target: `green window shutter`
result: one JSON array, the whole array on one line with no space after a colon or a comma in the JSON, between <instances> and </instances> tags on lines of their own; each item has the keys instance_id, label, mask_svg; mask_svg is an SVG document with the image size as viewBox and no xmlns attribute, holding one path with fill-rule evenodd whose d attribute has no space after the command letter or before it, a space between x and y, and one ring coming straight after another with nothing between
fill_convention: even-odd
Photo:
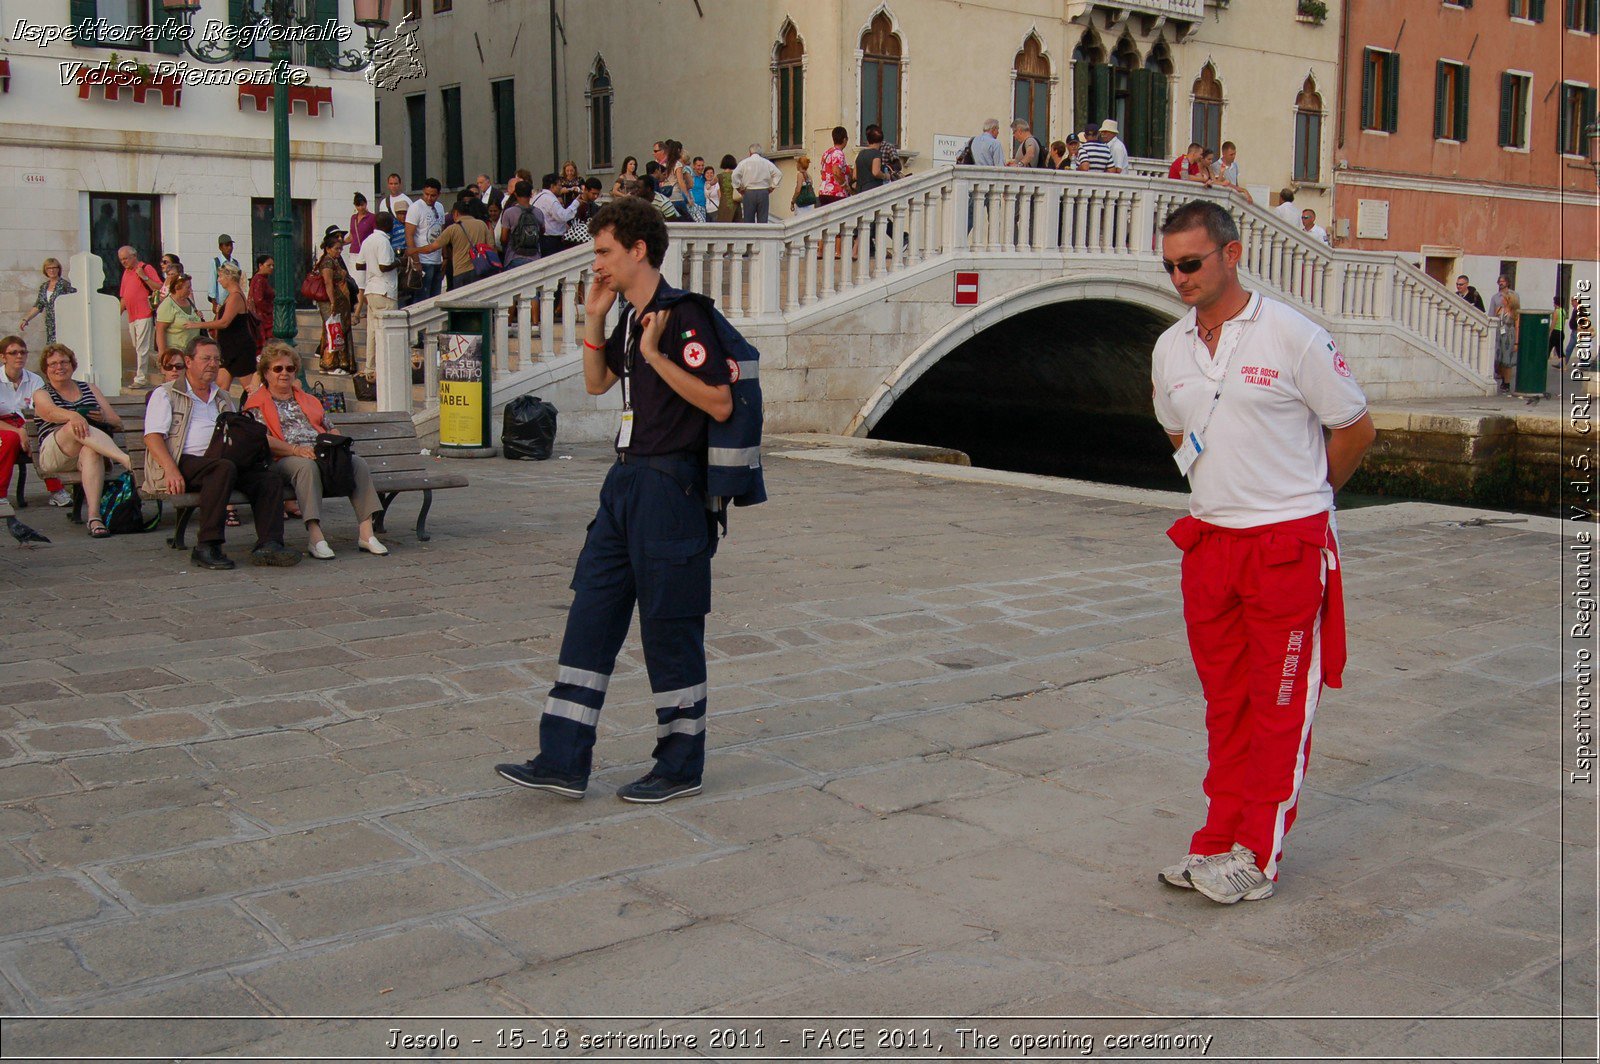
<instances>
[{"instance_id":1,"label":"green window shutter","mask_svg":"<svg viewBox=\"0 0 1600 1064\"><path fill-rule=\"evenodd\" d=\"M1150 155L1156 158L1168 158L1168 131L1170 123L1170 86L1165 75L1158 70L1152 70L1151 74L1150 111L1150 128L1151 132Z\"/></svg>"},{"instance_id":2,"label":"green window shutter","mask_svg":"<svg viewBox=\"0 0 1600 1064\"><path fill-rule=\"evenodd\" d=\"M1583 0L1585 13L1583 29L1591 33L1595 32L1600 21L1600 0Z\"/></svg>"},{"instance_id":3,"label":"green window shutter","mask_svg":"<svg viewBox=\"0 0 1600 1064\"><path fill-rule=\"evenodd\" d=\"M1129 123L1130 129L1126 131L1126 137L1132 155L1148 157L1152 155L1150 140L1150 71L1143 68L1132 71L1130 79Z\"/></svg>"},{"instance_id":4,"label":"green window shutter","mask_svg":"<svg viewBox=\"0 0 1600 1064\"><path fill-rule=\"evenodd\" d=\"M1447 90L1449 74L1449 64L1441 60L1436 63L1436 75L1434 121L1434 139L1443 139L1448 130L1446 119L1446 112L1448 105Z\"/></svg>"},{"instance_id":5,"label":"green window shutter","mask_svg":"<svg viewBox=\"0 0 1600 1064\"><path fill-rule=\"evenodd\" d=\"M1363 52L1362 67L1361 126L1364 130L1376 128L1377 109L1376 104L1376 55L1370 49Z\"/></svg>"},{"instance_id":6,"label":"green window shutter","mask_svg":"<svg viewBox=\"0 0 1600 1064\"><path fill-rule=\"evenodd\" d=\"M1529 17L1532 21L1539 22L1543 22L1545 15L1545 0L1529 0Z\"/></svg>"},{"instance_id":7,"label":"green window shutter","mask_svg":"<svg viewBox=\"0 0 1600 1064\"><path fill-rule=\"evenodd\" d=\"M229 10L228 21L231 26L240 26L244 24L246 19L245 12L247 0L229 0L228 5Z\"/></svg>"},{"instance_id":8,"label":"green window shutter","mask_svg":"<svg viewBox=\"0 0 1600 1064\"><path fill-rule=\"evenodd\" d=\"M1498 141L1500 146L1505 147L1511 144L1513 112L1514 80L1512 75L1502 72L1500 94Z\"/></svg>"},{"instance_id":9,"label":"green window shutter","mask_svg":"<svg viewBox=\"0 0 1600 1064\"><path fill-rule=\"evenodd\" d=\"M334 41L317 42L307 47L307 64L315 66L330 67L339 50L341 42ZM336 24L339 20L339 0L312 0L310 12L316 24L321 25L331 18Z\"/></svg>"},{"instance_id":10,"label":"green window shutter","mask_svg":"<svg viewBox=\"0 0 1600 1064\"><path fill-rule=\"evenodd\" d=\"M1111 110L1113 70L1108 64L1095 64L1092 69L1093 78L1088 121L1099 122L1110 116Z\"/></svg>"},{"instance_id":11,"label":"green window shutter","mask_svg":"<svg viewBox=\"0 0 1600 1064\"><path fill-rule=\"evenodd\" d=\"M1458 69L1458 79L1456 105L1456 121L1455 125L1456 139L1465 143L1468 137L1468 119L1470 112L1469 102L1470 94L1470 70L1465 64Z\"/></svg>"},{"instance_id":12,"label":"green window shutter","mask_svg":"<svg viewBox=\"0 0 1600 1064\"><path fill-rule=\"evenodd\" d=\"M1384 127L1389 132L1397 132L1398 124L1399 81L1399 55L1390 52L1385 58L1386 71L1385 90L1383 105Z\"/></svg>"},{"instance_id":13,"label":"green window shutter","mask_svg":"<svg viewBox=\"0 0 1600 1064\"><path fill-rule=\"evenodd\" d=\"M1092 77L1090 66L1087 62L1080 61L1073 64L1072 91L1073 106L1070 132L1080 132L1088 122L1089 107Z\"/></svg>"},{"instance_id":14,"label":"green window shutter","mask_svg":"<svg viewBox=\"0 0 1600 1064\"><path fill-rule=\"evenodd\" d=\"M1566 153L1572 133L1571 124L1572 110L1570 104L1571 94L1577 91L1566 86L1562 86L1558 104L1557 154Z\"/></svg>"},{"instance_id":15,"label":"green window shutter","mask_svg":"<svg viewBox=\"0 0 1600 1064\"><path fill-rule=\"evenodd\" d=\"M175 55L183 53L183 42L177 37L162 33L153 43L154 50L159 53ZM150 16L152 26L161 27L169 23L176 23L176 17L166 14L163 0L152 0Z\"/></svg>"},{"instance_id":16,"label":"green window shutter","mask_svg":"<svg viewBox=\"0 0 1600 1064\"><path fill-rule=\"evenodd\" d=\"M1597 101L1600 101L1600 90L1589 88L1584 91L1584 108L1583 108L1585 128L1582 132L1587 135L1588 127L1595 125L1597 121ZM1587 143L1580 145L1580 153L1587 154Z\"/></svg>"},{"instance_id":17,"label":"green window shutter","mask_svg":"<svg viewBox=\"0 0 1600 1064\"><path fill-rule=\"evenodd\" d=\"M792 67L792 108L790 124L792 143L798 146L803 146L804 130L804 95L803 70L801 66L796 65Z\"/></svg>"},{"instance_id":18,"label":"green window shutter","mask_svg":"<svg viewBox=\"0 0 1600 1064\"><path fill-rule=\"evenodd\" d=\"M70 9L70 18L79 29L79 35L76 42L79 46L97 46L100 42L90 31L90 25L97 15L97 0L71 0Z\"/></svg>"}]
</instances>

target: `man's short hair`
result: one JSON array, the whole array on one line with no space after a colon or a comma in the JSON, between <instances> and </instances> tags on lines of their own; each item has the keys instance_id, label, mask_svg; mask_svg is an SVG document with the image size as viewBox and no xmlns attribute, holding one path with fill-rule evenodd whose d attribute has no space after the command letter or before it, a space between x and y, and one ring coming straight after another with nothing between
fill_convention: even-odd
<instances>
[{"instance_id":1,"label":"man's short hair","mask_svg":"<svg viewBox=\"0 0 1600 1064\"><path fill-rule=\"evenodd\" d=\"M598 192L603 190L603 183L596 177L590 176L583 180L583 186L587 189Z\"/></svg>"},{"instance_id":2,"label":"man's short hair","mask_svg":"<svg viewBox=\"0 0 1600 1064\"><path fill-rule=\"evenodd\" d=\"M1224 141L1221 147L1221 151L1233 150L1237 150L1235 143L1231 141Z\"/></svg>"},{"instance_id":3,"label":"man's short hair","mask_svg":"<svg viewBox=\"0 0 1600 1064\"><path fill-rule=\"evenodd\" d=\"M512 193L514 197L518 199L531 197L533 193L531 181L526 179L519 179L514 186Z\"/></svg>"},{"instance_id":4,"label":"man's short hair","mask_svg":"<svg viewBox=\"0 0 1600 1064\"><path fill-rule=\"evenodd\" d=\"M1186 151L1192 151L1196 149L1203 149L1203 145L1198 142L1190 142Z\"/></svg>"},{"instance_id":5,"label":"man's short hair","mask_svg":"<svg viewBox=\"0 0 1600 1064\"><path fill-rule=\"evenodd\" d=\"M442 183L436 178L429 177L423 183L423 189L432 189L437 192L442 192Z\"/></svg>"},{"instance_id":6,"label":"man's short hair","mask_svg":"<svg viewBox=\"0 0 1600 1064\"><path fill-rule=\"evenodd\" d=\"M864 138L867 144L872 144L881 143L884 139L884 134L880 126L876 124L869 124L864 131Z\"/></svg>"},{"instance_id":7,"label":"man's short hair","mask_svg":"<svg viewBox=\"0 0 1600 1064\"><path fill-rule=\"evenodd\" d=\"M692 158L692 163L702 163L705 161L704 157L698 155Z\"/></svg>"},{"instance_id":8,"label":"man's short hair","mask_svg":"<svg viewBox=\"0 0 1600 1064\"><path fill-rule=\"evenodd\" d=\"M1459 282L1469 282L1469 277L1464 274L1457 276L1456 281Z\"/></svg>"},{"instance_id":9,"label":"man's short hair","mask_svg":"<svg viewBox=\"0 0 1600 1064\"><path fill-rule=\"evenodd\" d=\"M387 232L391 231L395 220L393 215L389 211L378 212L375 218L375 224L379 231Z\"/></svg>"},{"instance_id":10,"label":"man's short hair","mask_svg":"<svg viewBox=\"0 0 1600 1064\"><path fill-rule=\"evenodd\" d=\"M843 126L835 126L831 132L831 140L834 145L841 145L847 142L848 138L848 130Z\"/></svg>"},{"instance_id":11,"label":"man's short hair","mask_svg":"<svg viewBox=\"0 0 1600 1064\"><path fill-rule=\"evenodd\" d=\"M525 168L518 168L515 175L519 180L531 183L533 179L532 172Z\"/></svg>"},{"instance_id":12,"label":"man's short hair","mask_svg":"<svg viewBox=\"0 0 1600 1064\"><path fill-rule=\"evenodd\" d=\"M387 178L392 178L403 182L403 178L401 176L398 172L392 172L387 175Z\"/></svg>"},{"instance_id":13,"label":"man's short hair","mask_svg":"<svg viewBox=\"0 0 1600 1064\"><path fill-rule=\"evenodd\" d=\"M221 345L215 337L204 333L200 333L190 339L184 348L186 360L193 358L197 350L203 346L211 346L217 349L220 357L221 351Z\"/></svg>"},{"instance_id":14,"label":"man's short hair","mask_svg":"<svg viewBox=\"0 0 1600 1064\"><path fill-rule=\"evenodd\" d=\"M652 203L639 198L619 198L598 209L587 225L592 236L597 236L603 231L609 230L613 238L625 249L630 250L641 241L645 244L647 260L652 267L659 269L664 259L668 243L668 232L665 220Z\"/></svg>"},{"instance_id":15,"label":"man's short hair","mask_svg":"<svg viewBox=\"0 0 1600 1064\"><path fill-rule=\"evenodd\" d=\"M1030 123L1021 119L1016 119L1011 124L1011 128L1013 132L1024 131L1031 131Z\"/></svg>"},{"instance_id":16,"label":"man's short hair","mask_svg":"<svg viewBox=\"0 0 1600 1064\"><path fill-rule=\"evenodd\" d=\"M750 154L759 154L762 149L762 145L755 143L750 144L748 149Z\"/></svg>"},{"instance_id":17,"label":"man's short hair","mask_svg":"<svg viewBox=\"0 0 1600 1064\"><path fill-rule=\"evenodd\" d=\"M1000 124L998 118L987 118L980 129L985 132L998 131Z\"/></svg>"},{"instance_id":18,"label":"man's short hair","mask_svg":"<svg viewBox=\"0 0 1600 1064\"><path fill-rule=\"evenodd\" d=\"M547 190L552 188L559 184L560 178L558 174L554 172L549 172L544 175L542 179L542 187Z\"/></svg>"},{"instance_id":19,"label":"man's short hair","mask_svg":"<svg viewBox=\"0 0 1600 1064\"><path fill-rule=\"evenodd\" d=\"M1239 241L1240 237L1236 222L1228 211L1217 203L1206 200L1195 199L1178 207L1168 214L1160 228L1161 235L1166 236L1201 228L1220 246Z\"/></svg>"},{"instance_id":20,"label":"man's short hair","mask_svg":"<svg viewBox=\"0 0 1600 1064\"><path fill-rule=\"evenodd\" d=\"M1280 190L1280 201L1286 203L1293 203L1295 196L1293 189L1286 187Z\"/></svg>"}]
</instances>

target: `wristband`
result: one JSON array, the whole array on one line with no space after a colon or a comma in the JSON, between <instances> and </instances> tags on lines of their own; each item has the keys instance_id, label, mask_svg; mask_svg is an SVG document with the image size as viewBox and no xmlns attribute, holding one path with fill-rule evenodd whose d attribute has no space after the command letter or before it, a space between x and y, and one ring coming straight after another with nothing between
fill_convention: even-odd
<instances>
[{"instance_id":1,"label":"wristband","mask_svg":"<svg viewBox=\"0 0 1600 1064\"><path fill-rule=\"evenodd\" d=\"M583 342L584 349L599 351L604 351L604 345L596 345L592 344L585 338Z\"/></svg>"}]
</instances>

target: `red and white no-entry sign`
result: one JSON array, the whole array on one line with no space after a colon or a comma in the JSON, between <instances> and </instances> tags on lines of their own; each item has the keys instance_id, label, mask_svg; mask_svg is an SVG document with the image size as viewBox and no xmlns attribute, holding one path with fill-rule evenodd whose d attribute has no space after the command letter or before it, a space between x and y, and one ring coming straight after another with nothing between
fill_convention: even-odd
<instances>
[{"instance_id":1,"label":"red and white no-entry sign","mask_svg":"<svg viewBox=\"0 0 1600 1064\"><path fill-rule=\"evenodd\" d=\"M975 272L957 272L955 276L954 305L959 306L975 306L979 304L979 274Z\"/></svg>"}]
</instances>

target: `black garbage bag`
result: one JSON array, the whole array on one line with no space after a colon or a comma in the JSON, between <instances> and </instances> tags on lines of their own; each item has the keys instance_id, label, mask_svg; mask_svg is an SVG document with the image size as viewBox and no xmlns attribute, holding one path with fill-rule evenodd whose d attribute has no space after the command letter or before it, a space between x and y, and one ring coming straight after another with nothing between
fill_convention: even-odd
<instances>
[{"instance_id":1,"label":"black garbage bag","mask_svg":"<svg viewBox=\"0 0 1600 1064\"><path fill-rule=\"evenodd\" d=\"M503 411L502 451L505 457L512 459L546 460L551 457L557 430L557 408L535 396L524 395L510 401Z\"/></svg>"}]
</instances>

